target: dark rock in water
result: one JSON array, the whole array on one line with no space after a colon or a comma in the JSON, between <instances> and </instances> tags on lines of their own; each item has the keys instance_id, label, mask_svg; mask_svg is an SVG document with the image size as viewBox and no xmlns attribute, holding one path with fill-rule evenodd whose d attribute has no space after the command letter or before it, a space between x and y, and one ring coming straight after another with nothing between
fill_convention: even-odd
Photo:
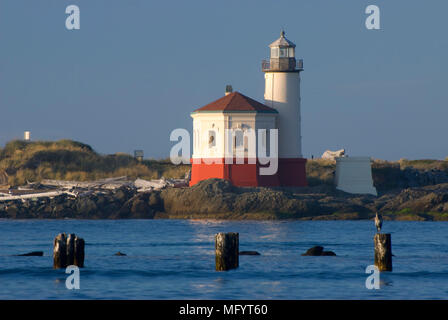
<instances>
[{"instance_id":1,"label":"dark rock in water","mask_svg":"<svg viewBox=\"0 0 448 320\"><path fill-rule=\"evenodd\" d=\"M23 254L15 255L18 256L43 256L43 251L33 251L35 252L31 252Z\"/></svg>"},{"instance_id":2,"label":"dark rock in water","mask_svg":"<svg viewBox=\"0 0 448 320\"><path fill-rule=\"evenodd\" d=\"M320 256L322 253L324 248L321 246L315 246L305 251L307 252L301 255L303 256Z\"/></svg>"},{"instance_id":3,"label":"dark rock in water","mask_svg":"<svg viewBox=\"0 0 448 320\"><path fill-rule=\"evenodd\" d=\"M262 255L259 252L255 251L241 251L240 253L239 251L239 255L251 255L253 256L258 255Z\"/></svg>"},{"instance_id":4,"label":"dark rock in water","mask_svg":"<svg viewBox=\"0 0 448 320\"><path fill-rule=\"evenodd\" d=\"M126 254L119 252L118 252L113 255L117 256L126 256Z\"/></svg>"},{"instance_id":5,"label":"dark rock in water","mask_svg":"<svg viewBox=\"0 0 448 320\"><path fill-rule=\"evenodd\" d=\"M336 256L336 254L334 252L330 251L323 251L324 248L321 246L315 246L305 251L307 252L301 255L304 256Z\"/></svg>"}]
</instances>

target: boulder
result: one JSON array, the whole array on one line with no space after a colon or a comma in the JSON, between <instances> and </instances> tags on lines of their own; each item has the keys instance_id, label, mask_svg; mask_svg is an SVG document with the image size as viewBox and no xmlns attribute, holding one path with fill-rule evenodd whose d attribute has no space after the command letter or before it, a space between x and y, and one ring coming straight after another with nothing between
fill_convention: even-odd
<instances>
[{"instance_id":1,"label":"boulder","mask_svg":"<svg viewBox=\"0 0 448 320\"><path fill-rule=\"evenodd\" d=\"M83 197L85 198L78 198L76 202L76 209L77 213L81 216L88 216L94 214L97 210L97 206L95 202L91 199L87 197Z\"/></svg>"},{"instance_id":2,"label":"boulder","mask_svg":"<svg viewBox=\"0 0 448 320\"><path fill-rule=\"evenodd\" d=\"M256 251L241 251L240 250L239 255L248 255L255 256L260 255L260 253Z\"/></svg>"},{"instance_id":3,"label":"boulder","mask_svg":"<svg viewBox=\"0 0 448 320\"><path fill-rule=\"evenodd\" d=\"M118 201L123 203L131 198L135 195L135 190L131 188L124 186L125 187L120 187L114 194L114 198Z\"/></svg>"},{"instance_id":4,"label":"boulder","mask_svg":"<svg viewBox=\"0 0 448 320\"><path fill-rule=\"evenodd\" d=\"M168 214L188 216L202 214L217 214L224 213L234 215L249 213L250 214L259 213L263 214L270 213L277 215L280 218L297 218L316 213L321 211L318 202L305 196L296 195L288 190L278 190L271 188L242 188L234 187L229 181L221 179L208 179L200 182L189 188L168 188L161 191L160 196L163 202L164 210Z\"/></svg>"},{"instance_id":5,"label":"boulder","mask_svg":"<svg viewBox=\"0 0 448 320\"><path fill-rule=\"evenodd\" d=\"M341 149L341 150L334 151L326 150L322 155L322 159L335 160L336 157L341 157L345 155L345 149Z\"/></svg>"},{"instance_id":6,"label":"boulder","mask_svg":"<svg viewBox=\"0 0 448 320\"><path fill-rule=\"evenodd\" d=\"M8 184L8 176L6 172L2 170L0 170L0 186L7 186Z\"/></svg>"},{"instance_id":7,"label":"boulder","mask_svg":"<svg viewBox=\"0 0 448 320\"><path fill-rule=\"evenodd\" d=\"M301 255L303 256L320 256L322 253L324 248L321 246L315 246L305 251L307 252Z\"/></svg>"},{"instance_id":8,"label":"boulder","mask_svg":"<svg viewBox=\"0 0 448 320\"><path fill-rule=\"evenodd\" d=\"M153 191L149 196L149 198L148 203L151 208L156 211L163 211L163 204L162 200L160 196L160 192L156 191Z\"/></svg>"},{"instance_id":9,"label":"boulder","mask_svg":"<svg viewBox=\"0 0 448 320\"><path fill-rule=\"evenodd\" d=\"M124 219L128 218L135 219L151 219L154 217L154 213L153 209L149 205L149 193L141 193L136 195L132 198L125 202L124 204L118 212L112 215L112 218L119 219Z\"/></svg>"},{"instance_id":10,"label":"boulder","mask_svg":"<svg viewBox=\"0 0 448 320\"><path fill-rule=\"evenodd\" d=\"M307 252L301 255L304 256L336 256L336 254L334 252L330 251L324 251L324 247L320 246L315 246L305 251Z\"/></svg>"}]
</instances>

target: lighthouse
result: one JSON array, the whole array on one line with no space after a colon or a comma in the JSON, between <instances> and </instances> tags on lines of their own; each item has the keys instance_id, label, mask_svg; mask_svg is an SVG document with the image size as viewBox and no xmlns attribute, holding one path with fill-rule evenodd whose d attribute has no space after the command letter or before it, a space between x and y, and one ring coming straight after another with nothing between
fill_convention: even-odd
<instances>
[{"instance_id":1,"label":"lighthouse","mask_svg":"<svg viewBox=\"0 0 448 320\"><path fill-rule=\"evenodd\" d=\"M277 123L278 129L279 161L279 177L281 185L288 186L306 186L306 160L302 155L301 130L301 109L300 86L300 74L303 70L303 60L296 60L295 55L295 51L296 45L285 37L285 32L282 31L279 38L269 45L270 51L270 55L269 60L262 61L262 70L265 75L265 89L264 96L266 105L278 111Z\"/></svg>"},{"instance_id":2,"label":"lighthouse","mask_svg":"<svg viewBox=\"0 0 448 320\"><path fill-rule=\"evenodd\" d=\"M296 61L295 56L295 44L285 38L285 34L282 30L281 37L270 45L270 59L262 62L262 70L265 75L265 103L261 103L233 89L229 84L226 88L225 95L214 101L193 111L190 115L193 119L193 148L190 187L201 181L210 178L217 178L229 180L234 186L307 186L305 167L306 161L302 156L301 145L300 112L300 73L303 69L302 60ZM258 136L258 131L267 132L277 132L276 141L271 140L271 136ZM258 158L260 146L272 160L267 164L264 157ZM274 162L276 170L269 174L262 174L262 168L270 167ZM234 154L243 155L235 162Z\"/></svg>"}]
</instances>

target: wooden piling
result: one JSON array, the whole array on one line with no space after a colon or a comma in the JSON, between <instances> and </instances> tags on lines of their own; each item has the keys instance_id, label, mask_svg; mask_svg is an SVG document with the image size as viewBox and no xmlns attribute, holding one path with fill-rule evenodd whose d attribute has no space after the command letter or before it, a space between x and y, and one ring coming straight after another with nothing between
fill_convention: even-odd
<instances>
[{"instance_id":1,"label":"wooden piling","mask_svg":"<svg viewBox=\"0 0 448 320\"><path fill-rule=\"evenodd\" d=\"M381 271L392 271L392 259L391 238L391 234L385 234L377 233L374 237L374 265Z\"/></svg>"},{"instance_id":2,"label":"wooden piling","mask_svg":"<svg viewBox=\"0 0 448 320\"><path fill-rule=\"evenodd\" d=\"M75 235L73 234L69 234L67 238L67 266L69 265L73 265L74 263L74 245Z\"/></svg>"},{"instance_id":3,"label":"wooden piling","mask_svg":"<svg viewBox=\"0 0 448 320\"><path fill-rule=\"evenodd\" d=\"M85 255L84 250L85 244L84 239L80 238L79 239L76 235L74 243L75 244L74 249L74 265L75 265L81 268L84 267L84 257Z\"/></svg>"},{"instance_id":4,"label":"wooden piling","mask_svg":"<svg viewBox=\"0 0 448 320\"><path fill-rule=\"evenodd\" d=\"M67 237L66 233L61 233L56 236L54 240L53 259L53 269L65 268L70 265L74 265L80 267L84 267L84 250L85 244L83 238L78 238L75 234L71 234Z\"/></svg>"},{"instance_id":5,"label":"wooden piling","mask_svg":"<svg viewBox=\"0 0 448 320\"><path fill-rule=\"evenodd\" d=\"M54 262L53 267L54 269L65 268L67 265L67 248L66 246L67 242L66 235L65 233L61 233L56 236L53 243L54 247L53 252L53 260Z\"/></svg>"},{"instance_id":6,"label":"wooden piling","mask_svg":"<svg viewBox=\"0 0 448 320\"><path fill-rule=\"evenodd\" d=\"M238 268L239 264L239 233L219 233L215 235L215 263L216 271L226 271L232 269Z\"/></svg>"}]
</instances>

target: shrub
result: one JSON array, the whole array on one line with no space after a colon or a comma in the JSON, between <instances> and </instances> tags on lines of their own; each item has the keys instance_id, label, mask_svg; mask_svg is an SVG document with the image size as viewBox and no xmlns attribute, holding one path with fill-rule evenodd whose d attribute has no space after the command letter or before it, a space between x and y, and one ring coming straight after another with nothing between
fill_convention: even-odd
<instances>
[{"instance_id":1,"label":"shrub","mask_svg":"<svg viewBox=\"0 0 448 320\"><path fill-rule=\"evenodd\" d=\"M10 184L15 186L24 184L28 181L37 183L43 179L51 179L85 181L120 176L127 176L132 179L138 178L151 179L162 177L182 178L191 166L185 165L176 166L166 160L146 160L139 162L128 154L120 153L112 155L101 155L95 152L92 147L83 143L69 140L63 140L51 142L45 141L28 142L19 140L14 140L6 144L4 148L0 149L0 170L5 170L9 175L8 180Z\"/></svg>"}]
</instances>

